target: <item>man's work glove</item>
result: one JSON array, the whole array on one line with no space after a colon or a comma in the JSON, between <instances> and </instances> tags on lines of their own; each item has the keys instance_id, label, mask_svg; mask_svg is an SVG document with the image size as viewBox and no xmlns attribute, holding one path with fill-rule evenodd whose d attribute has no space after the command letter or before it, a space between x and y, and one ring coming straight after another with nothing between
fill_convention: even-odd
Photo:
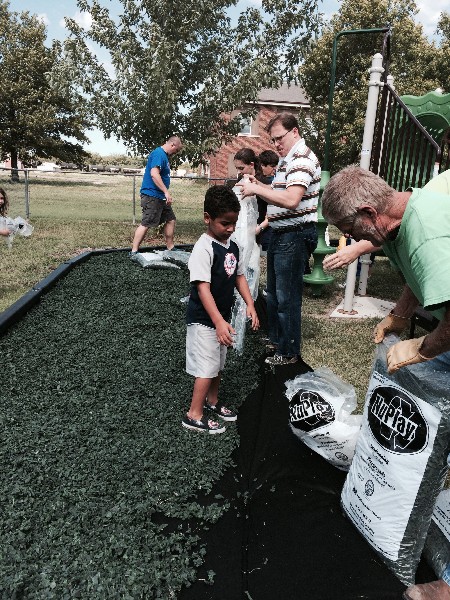
<instances>
[{"instance_id":1,"label":"man's work glove","mask_svg":"<svg viewBox=\"0 0 450 600\"><path fill-rule=\"evenodd\" d=\"M401 317L396 315L391 311L376 327L374 331L374 339L375 343L380 343L388 333L395 333L400 334L407 326L409 321L409 317Z\"/></svg>"},{"instance_id":2,"label":"man's work glove","mask_svg":"<svg viewBox=\"0 0 450 600\"><path fill-rule=\"evenodd\" d=\"M433 357L426 357L420 354L420 350L426 336L421 336L423 337L398 342L389 349L387 353L387 363L388 373L393 373L405 366L419 363L430 360Z\"/></svg>"}]
</instances>

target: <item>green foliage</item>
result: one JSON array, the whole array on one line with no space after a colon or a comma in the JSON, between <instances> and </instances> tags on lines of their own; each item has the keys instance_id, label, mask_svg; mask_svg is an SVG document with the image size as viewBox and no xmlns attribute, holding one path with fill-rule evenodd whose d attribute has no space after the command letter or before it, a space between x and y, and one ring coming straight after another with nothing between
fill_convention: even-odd
<instances>
[{"instance_id":1,"label":"green foliage","mask_svg":"<svg viewBox=\"0 0 450 600\"><path fill-rule=\"evenodd\" d=\"M2 80L2 92L0 96L0 157L4 159L7 155L11 156L13 166L17 168L17 156L26 162L37 156L47 157L52 156L62 160L81 164L86 154L79 143L68 141L64 136L83 142L88 141L83 132L89 124L84 111L82 98L66 80L63 86L61 76L56 86L52 82L52 77L60 68L60 57L61 49L56 43L50 48L45 47L46 35L45 26L34 16L27 12L19 13L9 11L9 2L0 0L0 69Z\"/></svg>"},{"instance_id":2,"label":"green foliage","mask_svg":"<svg viewBox=\"0 0 450 600\"><path fill-rule=\"evenodd\" d=\"M438 48L424 36L421 25L415 23L414 18L417 9L414 0L361 0L344 0L339 11L324 29L320 38L312 43L305 61L300 70L300 79L311 101L311 124L304 123L305 132L315 150L323 157L327 117L333 41L336 34L342 31L390 26L392 32L390 72L393 76L397 93L420 95L437 88L441 79L436 68L436 56L439 52ZM335 172L346 165L359 162L368 92L368 74L373 54L382 51L383 33L345 35L339 39L337 48L336 81L333 99L331 158L331 171Z\"/></svg>"},{"instance_id":3,"label":"green foliage","mask_svg":"<svg viewBox=\"0 0 450 600\"><path fill-rule=\"evenodd\" d=\"M441 86L446 93L450 93L450 13L444 12L442 13L438 24L437 31L441 36L440 52L436 56L434 62L434 68L439 79Z\"/></svg>"},{"instance_id":4,"label":"green foliage","mask_svg":"<svg viewBox=\"0 0 450 600\"><path fill-rule=\"evenodd\" d=\"M298 62L309 39L317 27L316 14L317 0L297 4L282 0L264 0L262 10L251 6L239 16L237 25L233 26L226 11L236 3L232 0L194 2L182 7L173 0L120 0L124 10L115 21L97 0L78 0L79 9L91 13L93 28L84 31L73 19L66 20L72 36L65 43L67 68L90 99L92 111L96 114L97 124L106 136L117 135L137 154L144 154L173 133L181 134L185 142L185 156L190 160L201 161L207 153L215 150L228 135L238 133L239 118L229 121L224 114L242 106L244 102L254 100L262 86L278 86L284 79L293 80ZM108 52L112 66L112 76L90 50L93 41Z\"/></svg>"},{"instance_id":5,"label":"green foliage","mask_svg":"<svg viewBox=\"0 0 450 600\"><path fill-rule=\"evenodd\" d=\"M0 339L0 353L2 357L1 389L9 392L1 395L0 498L3 516L0 523L0 576L2 597L34 600L81 598L101 600L141 598L163 600L175 597L175 592L195 578L196 567L202 563L205 549L198 545L198 533L219 518L228 505L222 497L207 496L216 480L231 464L231 453L239 441L234 424L222 436L204 436L188 432L181 427L181 419L189 404L193 380L184 372L185 306L179 302L188 289L188 277L185 271L143 269L131 263L124 252L95 257L72 271L17 325ZM230 351L222 388L222 396L233 408L238 408L255 382L257 338L249 333L243 358Z\"/></svg>"}]
</instances>

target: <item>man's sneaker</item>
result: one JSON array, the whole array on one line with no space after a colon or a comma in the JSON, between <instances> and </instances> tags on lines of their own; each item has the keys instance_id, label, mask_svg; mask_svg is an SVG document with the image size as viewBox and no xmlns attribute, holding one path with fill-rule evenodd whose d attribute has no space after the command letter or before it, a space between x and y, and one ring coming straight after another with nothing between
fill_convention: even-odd
<instances>
[{"instance_id":1,"label":"man's sneaker","mask_svg":"<svg viewBox=\"0 0 450 600\"><path fill-rule=\"evenodd\" d=\"M271 365L275 366L279 366L291 364L295 364L298 360L298 356L287 357L289 356L284 356L277 354L273 355L275 356L270 356L265 359L265 363Z\"/></svg>"},{"instance_id":2,"label":"man's sneaker","mask_svg":"<svg viewBox=\"0 0 450 600\"><path fill-rule=\"evenodd\" d=\"M220 426L217 422L208 419L204 414L201 420L192 419L186 415L185 415L182 421L182 426L190 430L200 432L211 434L218 434L223 433L227 430L224 426Z\"/></svg>"},{"instance_id":3,"label":"man's sneaker","mask_svg":"<svg viewBox=\"0 0 450 600\"><path fill-rule=\"evenodd\" d=\"M205 408L210 411L214 413L218 417L219 417L225 421L237 421L237 414L233 411L224 406L219 400L215 405L210 405L206 400L205 404Z\"/></svg>"},{"instance_id":4,"label":"man's sneaker","mask_svg":"<svg viewBox=\"0 0 450 600\"><path fill-rule=\"evenodd\" d=\"M129 258L134 261L139 262L138 259L138 252L136 251L130 251L128 255Z\"/></svg>"}]
</instances>

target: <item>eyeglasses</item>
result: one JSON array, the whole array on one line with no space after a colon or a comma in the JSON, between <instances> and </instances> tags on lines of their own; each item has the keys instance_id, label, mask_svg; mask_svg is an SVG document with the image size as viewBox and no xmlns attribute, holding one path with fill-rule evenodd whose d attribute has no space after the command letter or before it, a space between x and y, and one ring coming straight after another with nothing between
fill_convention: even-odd
<instances>
[{"instance_id":1,"label":"eyeglasses","mask_svg":"<svg viewBox=\"0 0 450 600\"><path fill-rule=\"evenodd\" d=\"M345 222L346 220L347 222L348 217L336 223L335 226L342 232L345 237L354 237L353 232L355 225L356 220L359 216L359 212L357 211L353 214L353 218L348 228ZM348 231L344 231L343 227L347 230Z\"/></svg>"},{"instance_id":2,"label":"eyeglasses","mask_svg":"<svg viewBox=\"0 0 450 600\"><path fill-rule=\"evenodd\" d=\"M271 142L274 144L279 143L287 134L293 130L294 129L289 129L291 130L286 131L283 135L275 137L270 138Z\"/></svg>"}]
</instances>

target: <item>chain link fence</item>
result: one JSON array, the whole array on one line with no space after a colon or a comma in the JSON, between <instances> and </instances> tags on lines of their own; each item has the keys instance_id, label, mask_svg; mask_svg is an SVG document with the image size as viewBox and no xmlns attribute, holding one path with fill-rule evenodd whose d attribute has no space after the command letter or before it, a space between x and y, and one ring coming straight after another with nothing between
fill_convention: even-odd
<instances>
[{"instance_id":1,"label":"chain link fence","mask_svg":"<svg viewBox=\"0 0 450 600\"><path fill-rule=\"evenodd\" d=\"M9 202L8 215L12 217L21 216L32 221L36 218L65 219L78 219L83 220L100 219L136 222L140 220L140 188L142 180L142 172L134 173L89 172L57 170L53 171L45 171L37 169L21 169L17 171L20 179L16 182L12 181L10 168L0 168L0 187L5 189ZM213 179L198 177L181 177L173 176L171 180L171 192L175 202L174 207L177 213L189 212L193 206L202 207L206 189L211 185L224 183L225 179Z\"/></svg>"}]
</instances>

